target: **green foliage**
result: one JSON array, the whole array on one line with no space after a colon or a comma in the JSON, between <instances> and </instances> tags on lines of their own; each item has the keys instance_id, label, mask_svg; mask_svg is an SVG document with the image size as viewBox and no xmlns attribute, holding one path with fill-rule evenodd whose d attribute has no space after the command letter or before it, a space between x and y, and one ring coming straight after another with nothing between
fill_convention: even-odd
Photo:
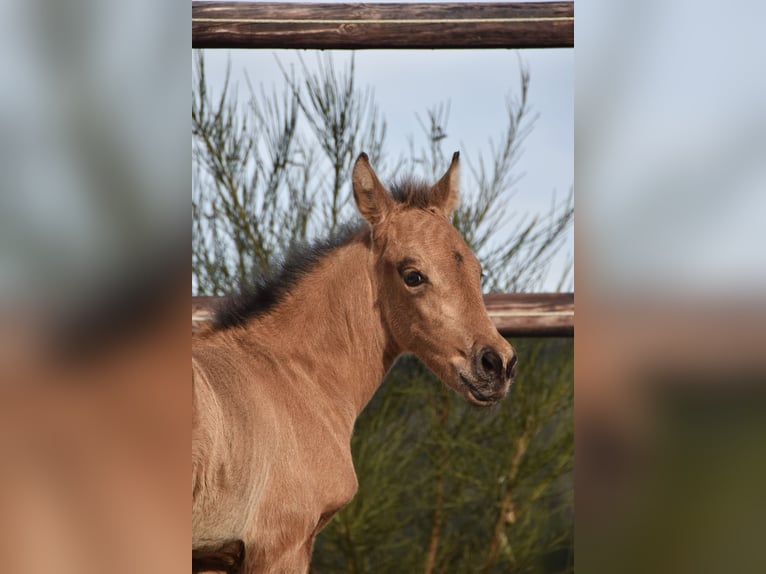
<instances>
[{"instance_id":1,"label":"green foliage","mask_svg":"<svg viewBox=\"0 0 766 574\"><path fill-rule=\"evenodd\" d=\"M507 398L492 409L475 408L447 389L413 357L402 357L357 422L352 449L361 488L354 500L335 517L318 538L311 568L317 572L377 573L382 572L558 572L572 570L573 524L572 474L573 470L573 345L571 340L514 340L521 362L519 379Z\"/></svg>"},{"instance_id":2,"label":"green foliage","mask_svg":"<svg viewBox=\"0 0 766 574\"><path fill-rule=\"evenodd\" d=\"M520 356L519 379L507 399L491 409L474 408L445 387L413 357L402 357L357 422L352 447L360 487L355 499L332 520L318 537L312 562L312 572L384 573L565 572L573 569L573 429L573 340L524 340L512 341ZM370 90L355 85L353 58L346 70L338 71L330 57L318 58L315 70L300 59L300 77L282 67L286 87L280 92L251 91L247 106L240 106L227 81L216 98L208 91L202 54L197 55L192 96L193 211L193 291L211 296L232 291L258 271L273 265L294 243L325 234L353 215L349 187L351 166L359 151L367 151L381 177L409 173L433 180L445 170L453 150L441 149L449 120L449 103L438 104L418 118L425 144L417 150L413 139L408 157L390 161L385 146L385 122ZM461 203L453 221L484 265L487 291L537 291L547 275L551 258L559 251L574 217L572 190L562 202L554 199L545 218L506 212L518 184L514 171L524 139L535 122L527 100L530 72L521 65L518 96L507 98L505 127L490 143L488 153L460 151L464 165Z\"/></svg>"}]
</instances>

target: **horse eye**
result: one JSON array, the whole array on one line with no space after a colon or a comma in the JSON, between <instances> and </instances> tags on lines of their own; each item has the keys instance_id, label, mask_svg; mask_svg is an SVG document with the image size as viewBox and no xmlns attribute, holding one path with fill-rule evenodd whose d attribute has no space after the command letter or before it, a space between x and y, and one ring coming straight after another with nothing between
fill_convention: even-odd
<instances>
[{"instance_id":1,"label":"horse eye","mask_svg":"<svg viewBox=\"0 0 766 574\"><path fill-rule=\"evenodd\" d=\"M424 278L419 272L415 271L409 271L403 275L403 279L406 284L410 287L414 287L419 285L424 282Z\"/></svg>"}]
</instances>

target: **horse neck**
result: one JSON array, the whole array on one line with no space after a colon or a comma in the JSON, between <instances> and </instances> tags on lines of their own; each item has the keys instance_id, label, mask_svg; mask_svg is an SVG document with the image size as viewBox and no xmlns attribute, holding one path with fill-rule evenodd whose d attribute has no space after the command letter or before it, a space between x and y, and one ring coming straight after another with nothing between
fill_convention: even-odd
<instances>
[{"instance_id":1,"label":"horse neck","mask_svg":"<svg viewBox=\"0 0 766 574\"><path fill-rule=\"evenodd\" d=\"M363 237L358 237L323 257L291 290L274 310L259 319L256 329L267 337L260 340L276 352L281 351L293 367L303 372L311 383L316 385L346 412L353 413L354 420L374 394L398 353L388 335L378 309L371 248Z\"/></svg>"}]
</instances>

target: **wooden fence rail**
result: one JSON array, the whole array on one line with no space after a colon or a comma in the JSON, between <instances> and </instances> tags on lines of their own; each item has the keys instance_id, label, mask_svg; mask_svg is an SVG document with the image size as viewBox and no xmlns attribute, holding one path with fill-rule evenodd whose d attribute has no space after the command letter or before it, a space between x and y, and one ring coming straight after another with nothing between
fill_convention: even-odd
<instances>
[{"instance_id":1,"label":"wooden fence rail","mask_svg":"<svg viewBox=\"0 0 766 574\"><path fill-rule=\"evenodd\" d=\"M537 336L574 337L574 293L537 293L535 294L493 294L484 296L485 305L492 320L501 334L506 337ZM198 332L210 318L214 307L220 298L216 297L192 297L192 332Z\"/></svg>"},{"instance_id":2,"label":"wooden fence rail","mask_svg":"<svg viewBox=\"0 0 766 574\"><path fill-rule=\"evenodd\" d=\"M264 2L222 2L192 1L192 48L389 49L511 48L569 48L574 46L574 2L542 2L410 4L341 4L313 3L307 4Z\"/></svg>"}]
</instances>

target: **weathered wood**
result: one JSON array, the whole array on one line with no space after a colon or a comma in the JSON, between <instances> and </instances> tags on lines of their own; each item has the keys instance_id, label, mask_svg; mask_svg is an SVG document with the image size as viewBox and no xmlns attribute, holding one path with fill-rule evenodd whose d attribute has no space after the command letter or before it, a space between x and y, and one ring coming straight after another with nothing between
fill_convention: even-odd
<instances>
[{"instance_id":1,"label":"weathered wood","mask_svg":"<svg viewBox=\"0 0 766 574\"><path fill-rule=\"evenodd\" d=\"M533 294L499 294L485 295L484 301L490 317L500 333L507 337L520 336L551 336L570 337L574 336L574 293L535 293Z\"/></svg>"},{"instance_id":2,"label":"weathered wood","mask_svg":"<svg viewBox=\"0 0 766 574\"><path fill-rule=\"evenodd\" d=\"M506 337L532 337L541 336L574 337L574 293L536 293L534 294L500 294L486 295L484 299L489 315L502 335ZM198 332L211 317L212 310L220 298L216 297L192 297L192 332Z\"/></svg>"},{"instance_id":3,"label":"weathered wood","mask_svg":"<svg viewBox=\"0 0 766 574\"><path fill-rule=\"evenodd\" d=\"M247 2L193 2L192 7L192 48L393 49L498 48L568 48L574 46L574 2L403 4L354 4Z\"/></svg>"}]
</instances>

